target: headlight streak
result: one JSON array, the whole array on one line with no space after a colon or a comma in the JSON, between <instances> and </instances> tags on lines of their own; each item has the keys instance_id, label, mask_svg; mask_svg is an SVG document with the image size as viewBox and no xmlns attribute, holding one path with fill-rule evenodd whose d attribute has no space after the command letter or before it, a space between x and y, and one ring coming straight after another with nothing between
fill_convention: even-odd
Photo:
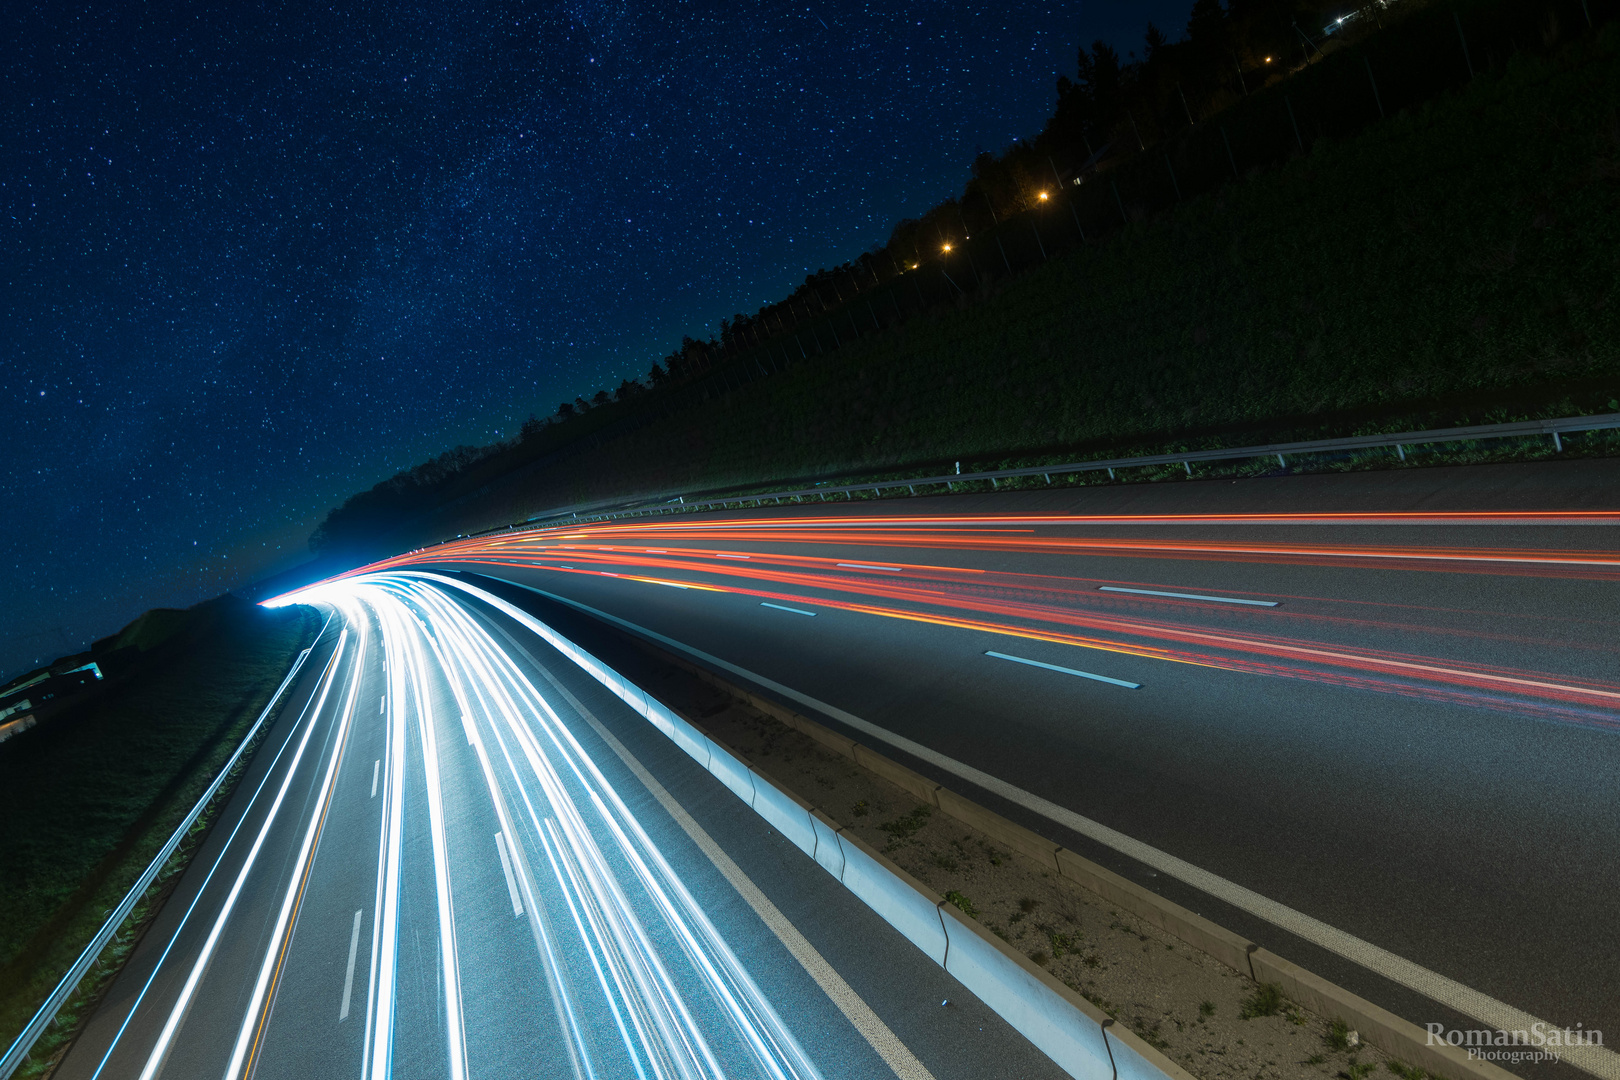
<instances>
[{"instance_id":1,"label":"headlight streak","mask_svg":"<svg viewBox=\"0 0 1620 1080\"><path fill-rule=\"evenodd\" d=\"M1530 714L1543 719L1607 728L1618 725L1612 710L1620 709L1620 687L1599 681L1393 651L1206 628L1086 610L1097 600L1061 595L1043 602L1005 600L960 588L1008 576L948 567L910 566L904 578L875 580L842 570L824 573L838 563L835 558L756 552L757 562L716 564L709 548L690 551L691 559L650 558L642 547L626 546L609 555L578 550L572 557L666 569L695 570L740 582L760 582L899 601L947 611L917 611L849 600L780 592L739 584L693 585L698 588L769 600L815 604L821 607L1236 672L1297 679L1439 702ZM496 560L469 552L436 555L433 561L560 570L543 562L543 552L521 556L508 539ZM999 616L1101 632L1103 637L1011 624L974 615ZM624 573L623 579L665 584L658 578ZM757 541L762 537L750 532L737 538ZM1606 554L1601 557L1620 566L1620 560ZM977 547L982 538L962 537Z\"/></svg>"},{"instance_id":2,"label":"headlight streak","mask_svg":"<svg viewBox=\"0 0 1620 1080\"><path fill-rule=\"evenodd\" d=\"M304 732L275 797L195 961L179 993L139 1076L139 1080L153 1080L167 1059L175 1037L189 1011L198 986L207 970L220 939L267 837L277 819L286 795L298 773L298 767L307 748L345 652L348 639L348 629L343 628L314 709L310 713Z\"/></svg>"},{"instance_id":3,"label":"headlight streak","mask_svg":"<svg viewBox=\"0 0 1620 1080\"><path fill-rule=\"evenodd\" d=\"M819 1075L697 903L569 729L508 656L482 630L471 625L463 612L435 589L424 591L445 624L459 625L532 712L544 717L543 733L584 790L617 843L617 853L628 860L668 926L726 1009L737 1032L745 1039L759 1065L774 1077ZM657 976L656 984L638 980L643 1002L656 1003L652 993L660 984L684 1018L684 1035L700 1045L716 1076L722 1075L639 921L634 921L618 880L607 871L603 855L528 724L518 724L514 715L506 714L507 723L546 794L569 841L570 854L578 866L597 866L600 888L592 892L593 902L602 903L602 889L619 898L613 907L619 955L635 958ZM644 943L638 951L626 942L630 933ZM669 1050L673 1040L647 1048ZM668 1014L657 1014L665 1025L673 1019Z\"/></svg>"},{"instance_id":4,"label":"headlight streak","mask_svg":"<svg viewBox=\"0 0 1620 1080\"><path fill-rule=\"evenodd\" d=\"M352 620L362 606L376 616L387 659L387 781L381 836L365 1073L369 1080L391 1077L398 992L407 717L413 707L420 733L440 925L440 962L444 966L452 1077L459 1080L471 1069L457 1040L459 979L449 861L455 839L444 816L443 712L432 708L429 671L436 668L449 688L509 849L563 1038L577 1076L634 1075L643 1080L698 1080L752 1074L776 1080L819 1080L820 1074L676 872L564 721L484 627L437 586L408 576L378 575L314 588L296 599L338 604ZM519 795L527 820L519 829L505 803L508 785ZM621 1048L604 1058L609 1031ZM568 910L560 925L546 914ZM571 944L558 939L559 932L576 935Z\"/></svg>"},{"instance_id":5,"label":"headlight streak","mask_svg":"<svg viewBox=\"0 0 1620 1080\"><path fill-rule=\"evenodd\" d=\"M359 624L347 695L332 743L327 766L315 803L315 808L293 865L294 869L276 919L256 981L224 1077L229 1080L250 1074L274 1003L276 989L329 810L336 777L344 759L358 692L364 672L363 660L367 638L366 625L362 619Z\"/></svg>"}]
</instances>

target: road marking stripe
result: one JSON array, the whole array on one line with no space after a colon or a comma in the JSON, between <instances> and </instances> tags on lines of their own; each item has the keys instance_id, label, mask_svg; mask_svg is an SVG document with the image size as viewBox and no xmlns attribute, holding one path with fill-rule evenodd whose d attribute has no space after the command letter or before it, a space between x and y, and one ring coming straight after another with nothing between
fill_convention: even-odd
<instances>
[{"instance_id":1,"label":"road marking stripe","mask_svg":"<svg viewBox=\"0 0 1620 1080\"><path fill-rule=\"evenodd\" d=\"M547 668L535 661L538 669L650 792L759 917L900 1080L934 1080L933 1075L808 940L645 767Z\"/></svg>"},{"instance_id":2,"label":"road marking stripe","mask_svg":"<svg viewBox=\"0 0 1620 1080\"><path fill-rule=\"evenodd\" d=\"M685 590L690 588L690 586L666 581L655 581L654 583L674 588Z\"/></svg>"},{"instance_id":3,"label":"road marking stripe","mask_svg":"<svg viewBox=\"0 0 1620 1080\"><path fill-rule=\"evenodd\" d=\"M665 635L567 597L520 584L525 589L578 609L748 680L933 765L1253 915L1494 1028L1506 1031L1562 1028L1389 951L1005 781L823 701ZM1620 1080L1620 1055L1604 1046L1564 1046L1561 1059L1605 1080Z\"/></svg>"},{"instance_id":4,"label":"road marking stripe","mask_svg":"<svg viewBox=\"0 0 1620 1080\"><path fill-rule=\"evenodd\" d=\"M523 909L507 848L503 833L497 831L494 835L498 853L508 889L513 909L514 917L520 917L523 913Z\"/></svg>"},{"instance_id":5,"label":"road marking stripe","mask_svg":"<svg viewBox=\"0 0 1620 1080\"><path fill-rule=\"evenodd\" d=\"M380 700L379 715L382 715L386 710L386 695L383 695Z\"/></svg>"},{"instance_id":6,"label":"road marking stripe","mask_svg":"<svg viewBox=\"0 0 1620 1080\"><path fill-rule=\"evenodd\" d=\"M1098 591L1135 594L1151 596L1177 598L1254 606L1276 607L1278 602L1163 591L1105 586L1101 586Z\"/></svg>"},{"instance_id":7,"label":"road marking stripe","mask_svg":"<svg viewBox=\"0 0 1620 1080\"><path fill-rule=\"evenodd\" d=\"M746 560L752 558L749 556L732 554L716 553L715 557L719 558L738 559Z\"/></svg>"},{"instance_id":8,"label":"road marking stripe","mask_svg":"<svg viewBox=\"0 0 1620 1080\"><path fill-rule=\"evenodd\" d=\"M354 914L348 958L339 1021L345 1020L349 1016L360 929L362 921L363 909L357 909Z\"/></svg>"},{"instance_id":9,"label":"road marking stripe","mask_svg":"<svg viewBox=\"0 0 1620 1080\"><path fill-rule=\"evenodd\" d=\"M761 606L798 614L813 617L818 613L815 612L768 602L761 602Z\"/></svg>"},{"instance_id":10,"label":"road marking stripe","mask_svg":"<svg viewBox=\"0 0 1620 1080\"><path fill-rule=\"evenodd\" d=\"M380 769L380 759L374 760L374 767L372 780L370 797L375 799L377 792L377 788Z\"/></svg>"},{"instance_id":11,"label":"road marking stripe","mask_svg":"<svg viewBox=\"0 0 1620 1080\"><path fill-rule=\"evenodd\" d=\"M1026 665L1135 690L1141 688L1141 684L1100 675L1020 657L995 651L986 651L985 655Z\"/></svg>"},{"instance_id":12,"label":"road marking stripe","mask_svg":"<svg viewBox=\"0 0 1620 1080\"><path fill-rule=\"evenodd\" d=\"M896 573L902 572L902 568L867 564L838 563L837 566L843 568L847 568L873 570Z\"/></svg>"}]
</instances>

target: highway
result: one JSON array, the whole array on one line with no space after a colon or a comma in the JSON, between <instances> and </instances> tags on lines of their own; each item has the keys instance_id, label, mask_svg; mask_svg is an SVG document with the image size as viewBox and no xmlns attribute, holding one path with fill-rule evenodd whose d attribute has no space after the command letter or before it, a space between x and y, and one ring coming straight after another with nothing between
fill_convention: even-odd
<instances>
[{"instance_id":1,"label":"highway","mask_svg":"<svg viewBox=\"0 0 1620 1080\"><path fill-rule=\"evenodd\" d=\"M1055 1066L766 823L647 722L510 615L462 588L403 572L357 576L285 599L335 611L276 722L185 875L55 1074L64 1080L275 1077L713 1077L1058 1077Z\"/></svg>"},{"instance_id":2,"label":"highway","mask_svg":"<svg viewBox=\"0 0 1620 1080\"><path fill-rule=\"evenodd\" d=\"M1620 1032L1620 800L1620 517L1612 462L1456 470L810 506L664 518L466 539L379 565L436 567L497 590L611 659L616 628L646 635L805 711L1413 1021L1465 1028L1542 1020L1552 1027ZM1514 1070L1544 1076L1620 1075L1612 1050Z\"/></svg>"}]
</instances>

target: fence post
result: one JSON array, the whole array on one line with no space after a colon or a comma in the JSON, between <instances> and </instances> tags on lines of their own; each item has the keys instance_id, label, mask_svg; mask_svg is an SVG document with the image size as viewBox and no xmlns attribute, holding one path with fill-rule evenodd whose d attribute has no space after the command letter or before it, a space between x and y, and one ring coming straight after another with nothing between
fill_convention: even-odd
<instances>
[{"instance_id":1,"label":"fence post","mask_svg":"<svg viewBox=\"0 0 1620 1080\"><path fill-rule=\"evenodd\" d=\"M950 277L943 267L941 267L941 273L945 278L959 294L966 296L965 292Z\"/></svg>"},{"instance_id":2,"label":"fence post","mask_svg":"<svg viewBox=\"0 0 1620 1080\"><path fill-rule=\"evenodd\" d=\"M1178 204L1182 199L1179 184L1168 151L1164 151L1164 157L1172 182L1173 188Z\"/></svg>"},{"instance_id":3,"label":"fence post","mask_svg":"<svg viewBox=\"0 0 1620 1080\"><path fill-rule=\"evenodd\" d=\"M1475 73L1465 36L1458 13L1454 10L1453 15L1455 24L1471 80L1475 77Z\"/></svg>"},{"instance_id":4,"label":"fence post","mask_svg":"<svg viewBox=\"0 0 1620 1080\"><path fill-rule=\"evenodd\" d=\"M1370 60L1364 55L1363 57L1364 65L1368 75L1381 119L1386 117L1385 111L1382 105L1380 95L1373 72L1370 66Z\"/></svg>"},{"instance_id":5,"label":"fence post","mask_svg":"<svg viewBox=\"0 0 1620 1080\"><path fill-rule=\"evenodd\" d=\"M1285 94L1284 99L1291 125L1296 138L1296 142L1300 150L1303 151L1303 143L1289 96Z\"/></svg>"},{"instance_id":6,"label":"fence post","mask_svg":"<svg viewBox=\"0 0 1620 1080\"><path fill-rule=\"evenodd\" d=\"M1111 177L1110 185L1116 201L1116 205L1121 215L1122 220L1122 224L1129 225L1129 220L1124 209L1115 181Z\"/></svg>"},{"instance_id":7,"label":"fence post","mask_svg":"<svg viewBox=\"0 0 1620 1080\"><path fill-rule=\"evenodd\" d=\"M1037 241L1038 247L1043 257L1043 261L1048 259L1047 253L1045 252L1044 245L1040 238L1037 226L1033 216L1030 221L1033 232Z\"/></svg>"}]
</instances>

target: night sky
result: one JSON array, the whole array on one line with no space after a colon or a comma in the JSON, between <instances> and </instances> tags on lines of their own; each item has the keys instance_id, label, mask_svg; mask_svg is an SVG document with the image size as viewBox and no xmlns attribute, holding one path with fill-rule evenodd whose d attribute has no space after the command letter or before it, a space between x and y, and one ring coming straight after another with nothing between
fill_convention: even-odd
<instances>
[{"instance_id":1,"label":"night sky","mask_svg":"<svg viewBox=\"0 0 1620 1080\"><path fill-rule=\"evenodd\" d=\"M526 416L644 372L686 334L708 336L722 317L783 296L805 275L885 239L894 222L960 190L973 155L1036 133L1053 105L1055 76L1074 73L1076 44L1101 37L1128 54L1149 18L1176 32L1188 2L799 3L275 4L231 3L7 4L0 24L0 416L5 443L0 540L0 678L81 648L152 606L184 606L307 558L308 533L344 497L451 446L510 437Z\"/></svg>"}]
</instances>

